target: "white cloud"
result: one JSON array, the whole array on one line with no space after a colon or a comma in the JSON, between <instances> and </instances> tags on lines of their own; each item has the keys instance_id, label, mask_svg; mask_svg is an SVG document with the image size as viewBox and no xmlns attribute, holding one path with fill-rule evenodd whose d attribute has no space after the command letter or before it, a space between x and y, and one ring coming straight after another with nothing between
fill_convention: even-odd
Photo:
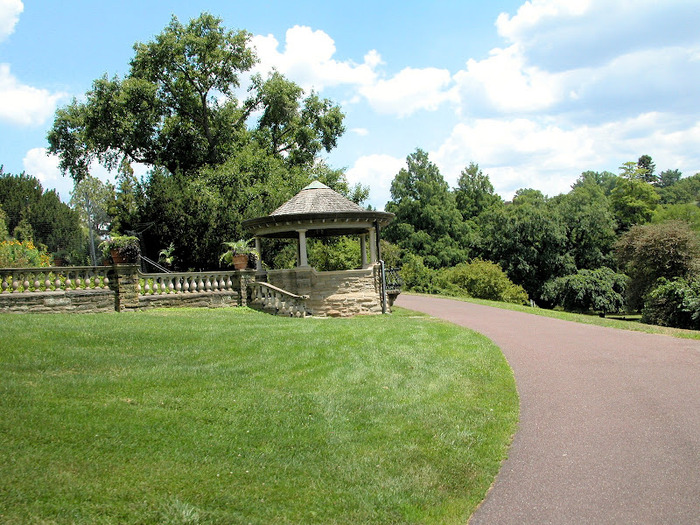
<instances>
[{"instance_id":1,"label":"white cloud","mask_svg":"<svg viewBox=\"0 0 700 525\"><path fill-rule=\"evenodd\" d=\"M0 43L2 41L14 32L14 28L19 19L19 16L22 12L24 8L23 4L21 0L0 0Z\"/></svg>"},{"instance_id":2,"label":"white cloud","mask_svg":"<svg viewBox=\"0 0 700 525\"><path fill-rule=\"evenodd\" d=\"M615 171L623 162L636 159L643 154L651 154L659 170L678 169L690 176L700 170L700 152L695 146L700 143L700 120L688 125L665 113L647 113L629 119L593 126L565 127L547 120L513 119L482 119L456 125L450 136L437 151L431 153L431 157L451 185L455 186L460 173L470 162L477 162L483 171L488 174L495 189L503 198L510 199L515 191L522 188L535 188L550 196L569 191L571 185L584 170Z\"/></svg>"},{"instance_id":3,"label":"white cloud","mask_svg":"<svg viewBox=\"0 0 700 525\"><path fill-rule=\"evenodd\" d=\"M29 150L26 154L23 160L24 171L29 175L37 178L41 183L44 190L55 189L63 202L68 202L70 198L70 193L73 188L73 180L68 176L62 176L59 167L59 158L55 155L49 155L46 149L41 147Z\"/></svg>"},{"instance_id":4,"label":"white cloud","mask_svg":"<svg viewBox=\"0 0 700 525\"><path fill-rule=\"evenodd\" d=\"M615 2L604 0L534 0L523 3L515 16L501 14L496 23L499 33L509 43L507 47L493 49L487 58L480 60L468 59L465 69L455 74L461 112L473 118L515 113L579 116L587 120L593 115L595 120L628 118L641 112L664 111L674 108L692 112L697 105L697 86L700 81L700 64L697 59L700 48L700 35L697 31L700 15L697 3L686 0Z\"/></svg>"},{"instance_id":5,"label":"white cloud","mask_svg":"<svg viewBox=\"0 0 700 525\"><path fill-rule=\"evenodd\" d=\"M63 93L52 93L44 89L40 89L20 83L11 73L9 64L3 63L0 67L0 119L15 124L26 126L41 125L52 115L59 100L67 95Z\"/></svg>"},{"instance_id":6,"label":"white cloud","mask_svg":"<svg viewBox=\"0 0 700 525\"><path fill-rule=\"evenodd\" d=\"M397 115L401 117L409 115L419 110L435 110L446 101L454 100L454 93L448 89L451 83L451 76L448 70L433 68L416 69L412 68L405 68L389 80L381 80L371 85L367 85L360 88L360 93L367 98L370 105L377 111L381 113Z\"/></svg>"},{"instance_id":7,"label":"white cloud","mask_svg":"<svg viewBox=\"0 0 700 525\"><path fill-rule=\"evenodd\" d=\"M351 132L359 136L366 136L369 134L369 130L365 128L354 128L349 130Z\"/></svg>"},{"instance_id":8,"label":"white cloud","mask_svg":"<svg viewBox=\"0 0 700 525\"><path fill-rule=\"evenodd\" d=\"M328 87L345 85L356 88L378 113L406 116L420 110L435 110L446 101L455 100L455 94L450 90L451 76L448 70L433 68L405 68L393 77L386 79L380 78L378 70L384 63L377 50L370 50L364 55L362 64L358 64L350 60L340 61L334 58L336 51L335 43L329 35L322 31L303 26L295 26L286 32L284 50L280 51L280 42L272 35L256 35L252 40L260 59L255 71L265 73L274 68L298 83L306 90L314 89L320 91ZM352 105L360 100L352 96L347 103Z\"/></svg>"},{"instance_id":9,"label":"white cloud","mask_svg":"<svg viewBox=\"0 0 700 525\"><path fill-rule=\"evenodd\" d=\"M29 175L37 178L41 183L44 190L55 189L63 202L69 202L73 186L73 179L68 175L62 175L59 165L59 156L48 153L47 148L38 147L29 150L23 160L24 171ZM104 181L114 184L116 173L109 171L98 163L94 161L90 167L90 174ZM144 164L134 163L132 167L137 178L141 178L151 169Z\"/></svg>"},{"instance_id":10,"label":"white cloud","mask_svg":"<svg viewBox=\"0 0 700 525\"><path fill-rule=\"evenodd\" d=\"M496 26L499 34L513 42L520 42L546 24L561 25L563 21L580 17L591 9L592 0L531 0L525 2L512 17L506 13L501 13L497 19Z\"/></svg>"},{"instance_id":11,"label":"white cloud","mask_svg":"<svg viewBox=\"0 0 700 525\"><path fill-rule=\"evenodd\" d=\"M700 18L696 0L644 0L612 2L608 0L533 0L524 3L515 15L501 14L496 23L499 34L509 42L520 46L530 62L551 71L600 66L617 56L653 48L682 45L698 41L697 28Z\"/></svg>"},{"instance_id":12,"label":"white cloud","mask_svg":"<svg viewBox=\"0 0 700 525\"><path fill-rule=\"evenodd\" d=\"M493 49L488 58L480 61L469 59L466 70L458 72L455 76L461 98L462 110L482 112L484 110L477 105L485 104L499 112L531 112L546 109L568 96L566 74L553 75L536 67L528 66L520 49L516 44L504 49Z\"/></svg>"},{"instance_id":13,"label":"white cloud","mask_svg":"<svg viewBox=\"0 0 700 525\"><path fill-rule=\"evenodd\" d=\"M346 173L348 180L351 184L359 183L370 186L370 196L369 201L375 207L383 210L385 205L390 199L390 188L392 180L399 171L406 166L405 159L401 159L383 154L373 154L358 158L353 166Z\"/></svg>"},{"instance_id":14,"label":"white cloud","mask_svg":"<svg viewBox=\"0 0 700 525\"><path fill-rule=\"evenodd\" d=\"M338 61L333 58L336 51L335 43L329 35L319 29L315 31L305 26L295 26L286 31L285 46L284 51L278 51L279 43L273 35L258 35L253 37L252 42L256 49L261 62L255 70L265 73L273 68L288 76L307 90L313 88L319 91L326 87L344 84L357 85L371 84L376 78L375 68L381 64L381 56L374 50L367 52L361 65L350 61Z\"/></svg>"}]
</instances>

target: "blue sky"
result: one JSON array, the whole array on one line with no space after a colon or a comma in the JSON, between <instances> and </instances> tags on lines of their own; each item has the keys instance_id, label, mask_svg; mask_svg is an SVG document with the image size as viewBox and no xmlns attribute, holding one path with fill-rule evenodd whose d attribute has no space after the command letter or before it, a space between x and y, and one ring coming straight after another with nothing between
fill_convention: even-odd
<instances>
[{"instance_id":1,"label":"blue sky","mask_svg":"<svg viewBox=\"0 0 700 525\"><path fill-rule=\"evenodd\" d=\"M370 185L370 202L381 209L389 198L390 182L417 146L427 151L453 187L461 171L473 160L489 175L497 192L508 200L518 188L535 188L551 196L567 191L583 170L616 171L621 164L649 153L659 169L680 169L686 176L700 172L700 3L696 0L505 0L328 2L324 1L210 1L201 7L190 1L0 0L0 162L8 173L28 172L68 200L72 182L57 171L57 159L46 155L46 137L56 108L84 95L96 77L126 74L134 42L149 41L167 25L173 14L184 22L206 10L222 18L226 27L250 31L261 61L257 69L264 73L274 67L305 88L313 89L343 106L347 130L336 149L325 158L332 167L345 168L350 181ZM105 178L110 176L96 165L94 173Z\"/></svg>"}]
</instances>

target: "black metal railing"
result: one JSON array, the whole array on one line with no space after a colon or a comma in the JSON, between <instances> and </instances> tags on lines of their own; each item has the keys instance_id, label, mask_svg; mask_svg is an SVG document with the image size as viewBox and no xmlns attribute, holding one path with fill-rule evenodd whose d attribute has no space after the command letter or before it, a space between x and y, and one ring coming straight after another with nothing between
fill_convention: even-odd
<instances>
[{"instance_id":1,"label":"black metal railing","mask_svg":"<svg viewBox=\"0 0 700 525\"><path fill-rule=\"evenodd\" d=\"M398 268L390 268L385 270L386 288L387 293L394 292L400 292L403 284Z\"/></svg>"}]
</instances>

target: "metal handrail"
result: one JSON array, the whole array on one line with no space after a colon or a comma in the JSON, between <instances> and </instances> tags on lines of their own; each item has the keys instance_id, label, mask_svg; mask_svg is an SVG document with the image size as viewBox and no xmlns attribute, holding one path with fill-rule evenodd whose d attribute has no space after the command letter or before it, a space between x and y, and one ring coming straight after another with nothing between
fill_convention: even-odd
<instances>
[{"instance_id":1,"label":"metal handrail","mask_svg":"<svg viewBox=\"0 0 700 525\"><path fill-rule=\"evenodd\" d=\"M141 254L140 259L149 264L158 270L163 273L172 273L171 271L147 257L146 257L142 255Z\"/></svg>"}]
</instances>

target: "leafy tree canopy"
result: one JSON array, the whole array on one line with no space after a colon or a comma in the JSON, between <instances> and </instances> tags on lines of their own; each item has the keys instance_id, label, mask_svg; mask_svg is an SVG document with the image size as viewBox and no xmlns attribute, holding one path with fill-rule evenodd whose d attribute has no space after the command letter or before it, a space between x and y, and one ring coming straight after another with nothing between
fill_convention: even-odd
<instances>
[{"instance_id":1,"label":"leafy tree canopy","mask_svg":"<svg viewBox=\"0 0 700 525\"><path fill-rule=\"evenodd\" d=\"M110 184L106 184L99 179L91 176L87 176L75 185L70 202L71 206L79 213L82 224L88 230L89 241L88 245L92 264L96 266L97 260L95 247L100 235L107 233L111 218L109 211L114 200L114 187Z\"/></svg>"},{"instance_id":2,"label":"leafy tree canopy","mask_svg":"<svg viewBox=\"0 0 700 525\"><path fill-rule=\"evenodd\" d=\"M568 311L574 311L583 312L594 311L602 314L622 312L624 305L624 295L627 279L625 275L617 273L605 266L591 270L587 269L580 270L576 273L556 278L546 283L543 292L544 297L555 305L559 305Z\"/></svg>"},{"instance_id":3,"label":"leafy tree canopy","mask_svg":"<svg viewBox=\"0 0 700 525\"><path fill-rule=\"evenodd\" d=\"M483 174L478 164L472 163L462 171L459 178L457 187L454 192L458 209L464 218L468 219L476 217L488 208L502 204L502 199L495 192L488 175Z\"/></svg>"},{"instance_id":4,"label":"leafy tree canopy","mask_svg":"<svg viewBox=\"0 0 700 525\"><path fill-rule=\"evenodd\" d=\"M514 283L522 285L530 297L537 301L542 301L542 286L550 279L571 273L575 268L573 258L567 250L567 236L566 227L561 217L551 207L540 204L538 198L529 202L489 210L484 217L482 232L482 249L483 257L499 264ZM531 196L536 194L526 192Z\"/></svg>"},{"instance_id":5,"label":"leafy tree canopy","mask_svg":"<svg viewBox=\"0 0 700 525\"><path fill-rule=\"evenodd\" d=\"M626 231L632 226L649 222L660 198L652 185L641 178L633 175L622 176L611 193L611 200L617 224L620 231Z\"/></svg>"},{"instance_id":6,"label":"leafy tree canopy","mask_svg":"<svg viewBox=\"0 0 700 525\"><path fill-rule=\"evenodd\" d=\"M391 189L392 200L386 205L386 210L395 214L397 218L385 229L385 235L388 240L397 244L403 249L423 257L426 265L435 268L454 265L467 259L470 247L473 243L473 224L464 221L457 207L455 196L435 164L430 161L427 152L418 149L407 157L407 167L401 169L392 182Z\"/></svg>"},{"instance_id":7,"label":"leafy tree canopy","mask_svg":"<svg viewBox=\"0 0 700 525\"><path fill-rule=\"evenodd\" d=\"M643 180L650 183L654 184L658 182L658 177L655 173L656 166L651 157L651 156L645 154L640 157L637 162L637 168L642 176Z\"/></svg>"},{"instance_id":8,"label":"leafy tree canopy","mask_svg":"<svg viewBox=\"0 0 700 525\"><path fill-rule=\"evenodd\" d=\"M682 172L676 169L671 170L666 170L661 172L656 180L655 185L659 188L666 188L672 186L678 182L679 182L682 177Z\"/></svg>"},{"instance_id":9,"label":"leafy tree canopy","mask_svg":"<svg viewBox=\"0 0 700 525\"><path fill-rule=\"evenodd\" d=\"M33 240L35 244L45 246L49 252L71 255L77 260L83 255L83 235L80 224L78 213L62 202L54 190L44 191L39 180L24 173L17 175L5 173L0 165L0 206L5 214L5 226L9 234L26 241Z\"/></svg>"},{"instance_id":10,"label":"leafy tree canopy","mask_svg":"<svg viewBox=\"0 0 700 525\"><path fill-rule=\"evenodd\" d=\"M584 184L593 183L599 186L608 197L616 185L619 177L613 173L606 171L601 172L589 171L584 171L579 177L576 182L572 185L572 189Z\"/></svg>"},{"instance_id":11,"label":"leafy tree canopy","mask_svg":"<svg viewBox=\"0 0 700 525\"><path fill-rule=\"evenodd\" d=\"M593 180L587 178L584 182L574 185L570 192L552 200L566 227L568 240L568 248L578 269L587 268L591 269L614 264L611 251L616 238L615 229L616 225L610 199L606 196L602 187Z\"/></svg>"},{"instance_id":12,"label":"leafy tree canopy","mask_svg":"<svg viewBox=\"0 0 700 525\"><path fill-rule=\"evenodd\" d=\"M695 274L700 270L697 266L700 255L700 239L684 221L669 221L659 224L637 225L621 236L615 246L616 254L619 265L631 279L628 291L628 302L633 309L641 309L645 295L653 288L657 280L661 278L672 279L676 277L687 277Z\"/></svg>"},{"instance_id":13,"label":"leafy tree canopy","mask_svg":"<svg viewBox=\"0 0 700 525\"><path fill-rule=\"evenodd\" d=\"M661 197L661 203L666 204L675 204L692 203L696 205L700 202L700 172L692 176L679 179L676 183L661 187L657 190Z\"/></svg>"},{"instance_id":14,"label":"leafy tree canopy","mask_svg":"<svg viewBox=\"0 0 700 525\"><path fill-rule=\"evenodd\" d=\"M175 173L191 174L205 166L220 165L251 140L258 141L273 154L282 156L289 165L309 165L319 151L332 149L343 132L343 115L338 107L314 94L304 98L301 88L275 72L266 81L259 76L254 77L247 99L239 101L234 90L240 85L240 74L250 70L257 60L250 46L250 34L245 31L231 31L222 27L222 20L205 12L184 26L175 16L166 28L149 43L136 43L128 74L123 79L103 77L95 81L84 102L75 101L57 111L53 127L48 136L51 153L60 155L60 168L78 181L88 175L91 162L96 159L112 170L124 162L139 162ZM258 122L250 122L253 112L263 113Z\"/></svg>"},{"instance_id":15,"label":"leafy tree canopy","mask_svg":"<svg viewBox=\"0 0 700 525\"><path fill-rule=\"evenodd\" d=\"M657 207L652 218L652 223L657 224L672 220L685 221L693 231L700 234L700 207L693 203L685 203L683 204L664 204Z\"/></svg>"},{"instance_id":16,"label":"leafy tree canopy","mask_svg":"<svg viewBox=\"0 0 700 525\"><path fill-rule=\"evenodd\" d=\"M173 256L183 268L206 268L217 264L223 242L243 238L242 220L267 214L315 178L361 202L369 191L360 185L349 189L343 171L329 169L319 158L319 153L333 149L344 131L343 114L338 106L314 93L306 95L300 87L275 71L266 78L254 74L247 92L240 95L240 75L250 70L257 61L248 32L227 30L220 19L205 12L185 25L174 16L168 26L149 42L136 44L126 77L96 79L84 102L75 101L58 110L49 137L50 151L60 156L60 168L77 182L89 177L89 168L93 160L119 172L116 196L109 211L113 230L140 235L145 255L155 260L159 251L173 245ZM141 182L136 180L129 164L140 162L153 168Z\"/></svg>"}]
</instances>

